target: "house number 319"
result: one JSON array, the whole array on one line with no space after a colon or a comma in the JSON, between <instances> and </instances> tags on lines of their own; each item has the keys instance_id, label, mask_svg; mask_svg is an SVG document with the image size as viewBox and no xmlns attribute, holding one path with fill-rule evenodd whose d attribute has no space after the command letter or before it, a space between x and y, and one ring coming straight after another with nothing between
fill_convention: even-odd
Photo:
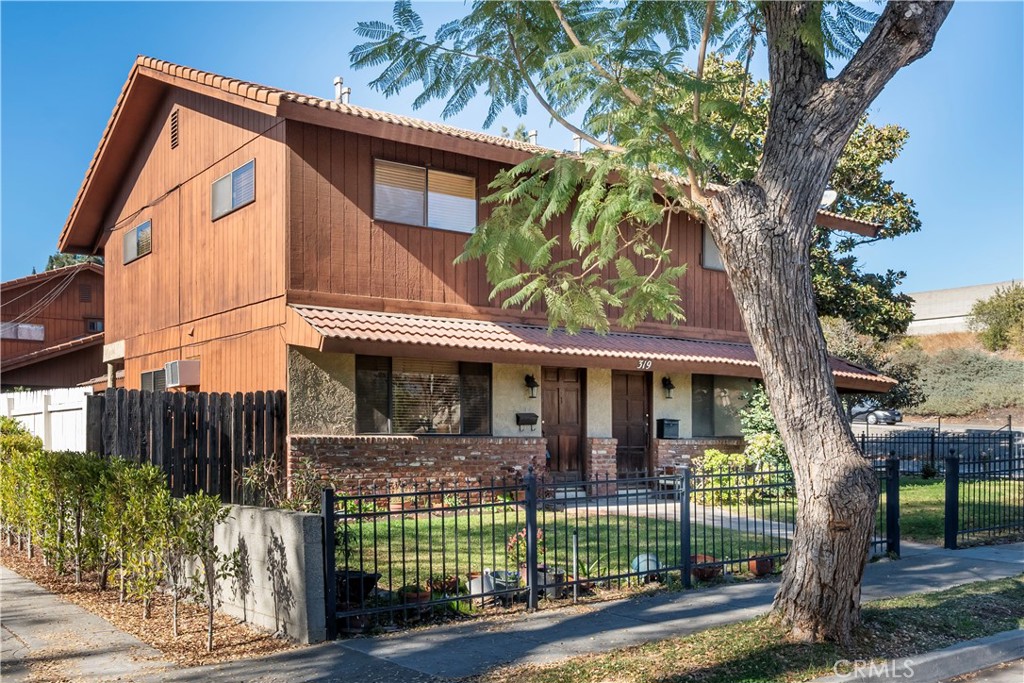
<instances>
[{"instance_id":1,"label":"house number 319","mask_svg":"<svg viewBox=\"0 0 1024 683\"><path fill-rule=\"evenodd\" d=\"M646 359L638 359L637 362L637 366L636 366L638 370L650 370L652 367L652 360Z\"/></svg>"}]
</instances>

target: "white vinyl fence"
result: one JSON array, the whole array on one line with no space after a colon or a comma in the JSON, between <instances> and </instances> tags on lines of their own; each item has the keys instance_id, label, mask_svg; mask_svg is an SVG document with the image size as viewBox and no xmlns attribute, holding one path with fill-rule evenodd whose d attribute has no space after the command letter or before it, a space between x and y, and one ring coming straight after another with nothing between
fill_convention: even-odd
<instances>
[{"instance_id":1,"label":"white vinyl fence","mask_svg":"<svg viewBox=\"0 0 1024 683\"><path fill-rule=\"evenodd\" d=\"M23 392L0 393L0 410L3 416L11 417L19 421L32 433L41 438L45 449L57 451L65 450L86 451L86 397L93 393L91 388L60 388L46 390Z\"/></svg>"}]
</instances>

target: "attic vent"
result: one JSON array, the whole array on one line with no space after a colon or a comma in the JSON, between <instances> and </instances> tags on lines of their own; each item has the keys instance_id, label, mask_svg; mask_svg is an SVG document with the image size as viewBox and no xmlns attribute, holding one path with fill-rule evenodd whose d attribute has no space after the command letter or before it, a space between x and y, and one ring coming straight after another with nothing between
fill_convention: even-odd
<instances>
[{"instance_id":1,"label":"attic vent","mask_svg":"<svg viewBox=\"0 0 1024 683\"><path fill-rule=\"evenodd\" d=\"M79 287L79 298L80 302L92 302L92 290L91 285L87 284L81 284Z\"/></svg>"},{"instance_id":2,"label":"attic vent","mask_svg":"<svg viewBox=\"0 0 1024 683\"><path fill-rule=\"evenodd\" d=\"M177 148L179 143L179 110L175 109L171 114L170 121L170 145L171 149Z\"/></svg>"}]
</instances>

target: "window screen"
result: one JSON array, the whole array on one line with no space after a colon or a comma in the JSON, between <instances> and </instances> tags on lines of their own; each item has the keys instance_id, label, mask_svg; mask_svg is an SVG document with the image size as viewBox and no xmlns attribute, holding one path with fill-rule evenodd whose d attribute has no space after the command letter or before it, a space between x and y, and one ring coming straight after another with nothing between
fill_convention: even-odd
<instances>
[{"instance_id":1,"label":"window screen","mask_svg":"<svg viewBox=\"0 0 1024 683\"><path fill-rule=\"evenodd\" d=\"M491 365L482 363L460 363L461 385L462 417L462 434L486 435L491 433Z\"/></svg>"},{"instance_id":2,"label":"window screen","mask_svg":"<svg viewBox=\"0 0 1024 683\"><path fill-rule=\"evenodd\" d=\"M709 230L704 225L703 230L702 265L705 269L718 270L725 270L720 251L715 242Z\"/></svg>"},{"instance_id":3,"label":"window screen","mask_svg":"<svg viewBox=\"0 0 1024 683\"><path fill-rule=\"evenodd\" d=\"M215 220L253 202L255 198L255 161L254 159L213 182L211 193L211 217Z\"/></svg>"},{"instance_id":4,"label":"window screen","mask_svg":"<svg viewBox=\"0 0 1024 683\"><path fill-rule=\"evenodd\" d=\"M131 262L144 255L151 253L152 249L152 245L151 220L146 222L126 232L123 238L123 263L126 264Z\"/></svg>"},{"instance_id":5,"label":"window screen","mask_svg":"<svg viewBox=\"0 0 1024 683\"><path fill-rule=\"evenodd\" d=\"M477 225L477 209L475 179L472 177L432 170L428 170L428 226L471 233Z\"/></svg>"},{"instance_id":6,"label":"window screen","mask_svg":"<svg viewBox=\"0 0 1024 683\"><path fill-rule=\"evenodd\" d=\"M375 186L374 197L375 217L382 220L424 226L426 179L426 169L419 167L377 160L375 164Z\"/></svg>"},{"instance_id":7,"label":"window screen","mask_svg":"<svg viewBox=\"0 0 1024 683\"><path fill-rule=\"evenodd\" d=\"M381 357L356 356L356 433L390 433L389 413L390 399L390 359Z\"/></svg>"},{"instance_id":8,"label":"window screen","mask_svg":"<svg viewBox=\"0 0 1024 683\"><path fill-rule=\"evenodd\" d=\"M166 389L165 370L161 369L148 372L141 373L141 389L145 391L163 391Z\"/></svg>"}]
</instances>

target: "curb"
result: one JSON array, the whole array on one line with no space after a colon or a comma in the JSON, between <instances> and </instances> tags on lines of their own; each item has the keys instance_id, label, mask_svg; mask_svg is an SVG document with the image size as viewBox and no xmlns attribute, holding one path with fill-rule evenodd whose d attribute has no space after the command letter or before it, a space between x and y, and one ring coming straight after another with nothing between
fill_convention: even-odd
<instances>
[{"instance_id":1,"label":"curb","mask_svg":"<svg viewBox=\"0 0 1024 683\"><path fill-rule=\"evenodd\" d=\"M842 673L816 679L809 683L828 683L873 682L900 680L916 683L935 683L1000 664L1024 658L1024 629L1014 629L978 639L962 642L947 648L910 657L895 659L884 662L866 663L858 668L850 667Z\"/></svg>"}]
</instances>

